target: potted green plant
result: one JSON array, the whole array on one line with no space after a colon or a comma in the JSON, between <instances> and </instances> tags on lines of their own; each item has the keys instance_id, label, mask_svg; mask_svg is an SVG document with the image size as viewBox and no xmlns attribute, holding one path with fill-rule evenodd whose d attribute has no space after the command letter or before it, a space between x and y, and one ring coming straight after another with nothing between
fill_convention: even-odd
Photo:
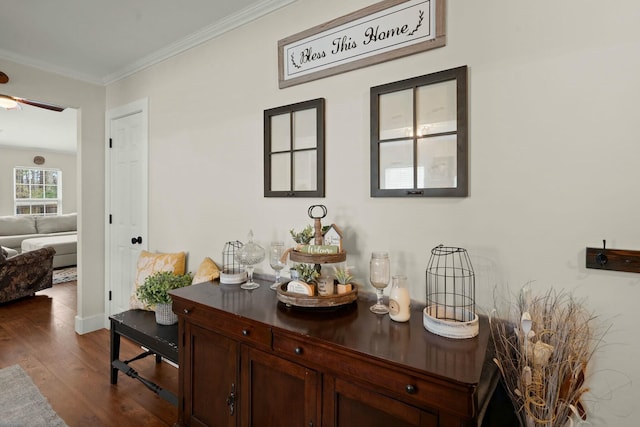
<instances>
[{"instance_id":1,"label":"potted green plant","mask_svg":"<svg viewBox=\"0 0 640 427\"><path fill-rule=\"evenodd\" d=\"M334 267L334 276L339 285L338 288L338 294L345 293L351 291L352 287L352 282L354 278L349 272L348 269L341 267Z\"/></svg>"},{"instance_id":2,"label":"potted green plant","mask_svg":"<svg viewBox=\"0 0 640 427\"><path fill-rule=\"evenodd\" d=\"M308 225L301 231L296 233L294 229L290 229L290 234L294 241L299 245L305 245L309 244L314 236L314 231L312 226Z\"/></svg>"},{"instance_id":3,"label":"potted green plant","mask_svg":"<svg viewBox=\"0 0 640 427\"><path fill-rule=\"evenodd\" d=\"M315 232L313 227L311 225L307 225L306 227L299 232L296 232L293 228L289 231L292 238L297 244L298 247L302 245L306 245L310 244L312 240L315 236ZM323 234L332 226L322 226L322 234Z\"/></svg>"},{"instance_id":4,"label":"potted green plant","mask_svg":"<svg viewBox=\"0 0 640 427\"><path fill-rule=\"evenodd\" d=\"M315 266L311 264L301 263L295 266L292 270L292 279L287 285L287 292L299 293L311 296L315 295L315 288L317 283L316 279L320 276L319 272L315 270Z\"/></svg>"},{"instance_id":5,"label":"potted green plant","mask_svg":"<svg viewBox=\"0 0 640 427\"><path fill-rule=\"evenodd\" d=\"M169 325L174 324L178 321L177 316L171 309L172 299L168 291L191 285L193 278L191 273L181 275L177 275L171 272L158 272L151 275L146 278L143 285L136 290L136 294L139 300L150 306L155 306L156 322L162 325Z\"/></svg>"},{"instance_id":6,"label":"potted green plant","mask_svg":"<svg viewBox=\"0 0 640 427\"><path fill-rule=\"evenodd\" d=\"M299 280L300 280L308 284L315 284L317 279L321 274L316 270L314 265L304 263L300 263L295 266L295 270L297 271Z\"/></svg>"}]
</instances>

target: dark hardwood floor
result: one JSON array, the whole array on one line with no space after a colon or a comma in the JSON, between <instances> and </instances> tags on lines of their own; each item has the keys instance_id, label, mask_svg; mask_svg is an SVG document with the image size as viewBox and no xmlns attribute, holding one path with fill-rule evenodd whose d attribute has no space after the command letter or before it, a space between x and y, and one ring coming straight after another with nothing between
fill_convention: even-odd
<instances>
[{"instance_id":1,"label":"dark hardwood floor","mask_svg":"<svg viewBox=\"0 0 640 427\"><path fill-rule=\"evenodd\" d=\"M79 426L99 427L104 426L172 426L177 419L177 409L148 389L140 382L120 373L117 385L110 385L109 331L104 329L83 335L76 334L74 330L74 318L76 314L76 281L56 285L31 297L0 305L0 369L17 363L26 371L53 408L70 427ZM131 363L132 367L144 377L177 394L178 369L166 363L156 364L153 356ZM121 345L121 359L128 359L140 353L140 347L123 337Z\"/></svg>"}]
</instances>

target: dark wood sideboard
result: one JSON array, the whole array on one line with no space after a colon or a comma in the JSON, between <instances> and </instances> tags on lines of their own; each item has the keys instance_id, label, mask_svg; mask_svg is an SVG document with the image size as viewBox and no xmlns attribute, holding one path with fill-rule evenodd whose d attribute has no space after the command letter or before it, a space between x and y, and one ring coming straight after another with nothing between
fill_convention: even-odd
<instances>
[{"instance_id":1,"label":"dark wood sideboard","mask_svg":"<svg viewBox=\"0 0 640 427\"><path fill-rule=\"evenodd\" d=\"M376 316L368 310L373 301L360 298L354 303L334 311L308 311L284 306L264 281L260 288L252 291L241 290L238 285L221 285L209 282L172 291L174 312L179 315L179 415L178 426L309 427L385 426L456 427L477 426L499 376L487 352L490 332L486 318L481 318L479 336L471 339L455 340L437 336L425 330L422 324L422 306L413 307L410 322L397 324L387 316Z\"/></svg>"}]
</instances>

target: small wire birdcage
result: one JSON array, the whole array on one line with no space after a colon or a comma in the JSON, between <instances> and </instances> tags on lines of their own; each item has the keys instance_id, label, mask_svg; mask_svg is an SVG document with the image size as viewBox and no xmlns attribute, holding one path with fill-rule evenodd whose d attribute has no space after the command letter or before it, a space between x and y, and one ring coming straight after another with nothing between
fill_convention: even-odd
<instances>
[{"instance_id":1,"label":"small wire birdcage","mask_svg":"<svg viewBox=\"0 0 640 427\"><path fill-rule=\"evenodd\" d=\"M237 259L236 255L245 244L237 240L235 241L230 241L225 244L222 254L223 262L223 267L220 276L220 283L233 284L242 283L246 277L246 272L244 268Z\"/></svg>"},{"instance_id":2,"label":"small wire birdcage","mask_svg":"<svg viewBox=\"0 0 640 427\"><path fill-rule=\"evenodd\" d=\"M466 249L439 245L431 250L431 255L426 271L426 307L424 311L423 322L426 329L436 334L452 338L469 338L478 335L478 318L475 312L475 274Z\"/></svg>"}]
</instances>

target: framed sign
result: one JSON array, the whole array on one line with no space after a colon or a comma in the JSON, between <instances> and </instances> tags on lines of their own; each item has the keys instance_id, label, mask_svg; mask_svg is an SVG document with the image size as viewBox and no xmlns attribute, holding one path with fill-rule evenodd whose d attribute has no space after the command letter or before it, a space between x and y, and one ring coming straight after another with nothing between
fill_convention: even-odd
<instances>
[{"instance_id":1,"label":"framed sign","mask_svg":"<svg viewBox=\"0 0 640 427\"><path fill-rule=\"evenodd\" d=\"M444 18L445 0L386 0L281 40L278 43L279 88L283 88L409 55L446 45Z\"/></svg>"}]
</instances>

